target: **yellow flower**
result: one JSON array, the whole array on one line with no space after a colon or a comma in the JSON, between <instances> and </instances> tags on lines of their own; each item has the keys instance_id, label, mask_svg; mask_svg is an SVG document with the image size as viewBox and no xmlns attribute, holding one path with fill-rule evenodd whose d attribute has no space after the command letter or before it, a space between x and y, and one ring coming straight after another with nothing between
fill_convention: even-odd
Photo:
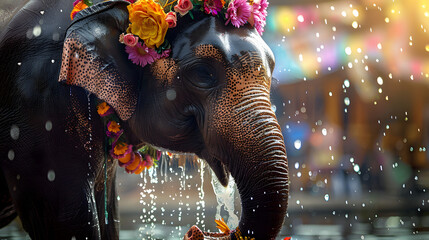
<instances>
[{"instance_id":1,"label":"yellow flower","mask_svg":"<svg viewBox=\"0 0 429 240\"><path fill-rule=\"evenodd\" d=\"M128 145L125 143L121 143L123 142L119 143L114 147L114 154L119 156L120 155L126 154L125 153L128 149Z\"/></svg>"},{"instance_id":2,"label":"yellow flower","mask_svg":"<svg viewBox=\"0 0 429 240\"><path fill-rule=\"evenodd\" d=\"M114 133L118 133L120 131L120 127L118 123L115 121L111 121L108 125L108 131Z\"/></svg>"},{"instance_id":3,"label":"yellow flower","mask_svg":"<svg viewBox=\"0 0 429 240\"><path fill-rule=\"evenodd\" d=\"M103 115L107 113L106 112L110 109L110 106L105 102L103 102L97 106L97 111L99 115Z\"/></svg>"},{"instance_id":4,"label":"yellow flower","mask_svg":"<svg viewBox=\"0 0 429 240\"><path fill-rule=\"evenodd\" d=\"M157 3L152 0L140 0L136 2L127 6L129 13L129 19L131 23L131 32L135 35L139 36L144 42L148 47L153 48L161 46L163 44L168 28L168 24L165 19L166 19L166 15L162 7Z\"/></svg>"}]
</instances>

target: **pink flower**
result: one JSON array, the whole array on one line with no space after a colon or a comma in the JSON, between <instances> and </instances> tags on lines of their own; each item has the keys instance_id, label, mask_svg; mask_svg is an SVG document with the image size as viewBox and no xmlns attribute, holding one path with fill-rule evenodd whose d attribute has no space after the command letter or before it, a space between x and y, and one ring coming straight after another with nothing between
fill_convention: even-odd
<instances>
[{"instance_id":1,"label":"pink flower","mask_svg":"<svg viewBox=\"0 0 429 240\"><path fill-rule=\"evenodd\" d=\"M120 34L119 38L119 42L123 44L124 44L124 36L125 36L123 32L122 34Z\"/></svg>"},{"instance_id":2,"label":"pink flower","mask_svg":"<svg viewBox=\"0 0 429 240\"><path fill-rule=\"evenodd\" d=\"M138 37L137 37L132 34L129 33L125 35L123 40L125 45L132 47L136 46L136 45L138 41Z\"/></svg>"},{"instance_id":3,"label":"pink flower","mask_svg":"<svg viewBox=\"0 0 429 240\"><path fill-rule=\"evenodd\" d=\"M169 27L169 28L173 28L176 27L177 23L177 16L175 12L168 12L166 18L166 22L168 23Z\"/></svg>"},{"instance_id":4,"label":"pink flower","mask_svg":"<svg viewBox=\"0 0 429 240\"><path fill-rule=\"evenodd\" d=\"M75 6L80 2L83 0L76 0L73 4L73 6Z\"/></svg>"},{"instance_id":5,"label":"pink flower","mask_svg":"<svg viewBox=\"0 0 429 240\"><path fill-rule=\"evenodd\" d=\"M169 57L170 53L171 53L171 49L166 49L168 50L164 50L161 54L156 54L158 55L156 59L165 58L165 57Z\"/></svg>"},{"instance_id":6,"label":"pink flower","mask_svg":"<svg viewBox=\"0 0 429 240\"><path fill-rule=\"evenodd\" d=\"M144 44L142 45L139 41L134 47L126 46L125 50L129 55L128 59L129 58L134 64L139 65L143 67L147 65L147 64L151 64L157 59L159 54L157 54L155 50L148 47Z\"/></svg>"},{"instance_id":7,"label":"pink flower","mask_svg":"<svg viewBox=\"0 0 429 240\"><path fill-rule=\"evenodd\" d=\"M145 158L144 163L143 165L149 168L153 166L154 162L151 156L150 155L146 155L144 156Z\"/></svg>"},{"instance_id":8,"label":"pink flower","mask_svg":"<svg viewBox=\"0 0 429 240\"><path fill-rule=\"evenodd\" d=\"M252 8L251 7L247 2L247 0L232 0L228 6L228 9L226 15L225 15L228 20L227 21L225 25L226 25L230 22L236 27L238 28L246 23L249 18L250 17Z\"/></svg>"},{"instance_id":9,"label":"pink flower","mask_svg":"<svg viewBox=\"0 0 429 240\"><path fill-rule=\"evenodd\" d=\"M216 17L221 10L224 4L224 1L220 0L204 0L204 9L206 14L211 14Z\"/></svg>"},{"instance_id":10,"label":"pink flower","mask_svg":"<svg viewBox=\"0 0 429 240\"><path fill-rule=\"evenodd\" d=\"M192 8L193 10L193 5L191 1L189 0L178 0L178 2L176 6L174 8L175 11L180 13L182 17L183 16L186 15Z\"/></svg>"},{"instance_id":11,"label":"pink flower","mask_svg":"<svg viewBox=\"0 0 429 240\"><path fill-rule=\"evenodd\" d=\"M264 28L266 24L267 10L269 4L267 0L255 0L252 6L252 13L248 21L251 25L255 27L259 34L262 35L264 31Z\"/></svg>"}]
</instances>

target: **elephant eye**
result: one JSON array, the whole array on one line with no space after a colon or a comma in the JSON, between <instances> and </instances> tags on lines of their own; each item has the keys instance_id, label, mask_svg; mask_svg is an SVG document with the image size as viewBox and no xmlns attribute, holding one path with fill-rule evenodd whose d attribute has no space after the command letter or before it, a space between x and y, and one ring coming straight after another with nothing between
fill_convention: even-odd
<instances>
[{"instance_id":1,"label":"elephant eye","mask_svg":"<svg viewBox=\"0 0 429 240\"><path fill-rule=\"evenodd\" d=\"M213 87L217 84L219 75L216 66L215 66L208 64L203 63L199 63L194 65L190 68L189 69L186 74L188 75L191 82L194 85L201 88L209 88Z\"/></svg>"}]
</instances>

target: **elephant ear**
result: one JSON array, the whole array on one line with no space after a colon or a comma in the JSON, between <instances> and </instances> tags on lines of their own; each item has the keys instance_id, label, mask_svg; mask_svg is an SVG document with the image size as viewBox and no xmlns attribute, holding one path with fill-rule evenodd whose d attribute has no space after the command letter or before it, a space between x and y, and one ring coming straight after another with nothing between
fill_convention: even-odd
<instances>
[{"instance_id":1,"label":"elephant ear","mask_svg":"<svg viewBox=\"0 0 429 240\"><path fill-rule=\"evenodd\" d=\"M119 43L119 35L124 32L128 26L128 13L127 8L128 2L120 1L107 1L83 10L77 14L73 23L68 28L64 42L61 68L60 72L59 81L67 84L81 87L96 95L100 99L105 101L114 108L117 113L122 120L128 120L134 112L136 107L138 91L138 83L140 68L135 65L128 59L128 55L125 51L125 45Z\"/></svg>"}]
</instances>

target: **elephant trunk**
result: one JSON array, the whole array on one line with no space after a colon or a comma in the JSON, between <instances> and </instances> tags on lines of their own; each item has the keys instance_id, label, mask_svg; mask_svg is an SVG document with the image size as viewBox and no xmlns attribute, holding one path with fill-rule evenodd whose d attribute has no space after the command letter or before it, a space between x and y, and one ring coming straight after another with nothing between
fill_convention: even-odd
<instances>
[{"instance_id":1,"label":"elephant trunk","mask_svg":"<svg viewBox=\"0 0 429 240\"><path fill-rule=\"evenodd\" d=\"M258 240L275 239L279 232L284 221L288 200L288 169L285 145L281 130L271 106L269 94L269 87L265 87L260 84L256 84L247 88L242 88L241 94L228 95L228 91L221 99L228 99L220 102L209 116L208 122L212 127L205 129L207 138L205 140L209 157L205 159L214 159L221 163L216 165L216 161L207 160L218 177L224 176L217 166L221 165L230 172L236 183L241 197L242 207L242 214L238 228L229 235L218 235L210 239L238 239L238 230L243 238L248 237ZM200 231L197 227L194 227L185 235L184 239L200 240L214 235Z\"/></svg>"},{"instance_id":2,"label":"elephant trunk","mask_svg":"<svg viewBox=\"0 0 429 240\"><path fill-rule=\"evenodd\" d=\"M242 213L239 228L243 236L255 237L257 240L274 239L279 232L283 223L286 212L288 200L288 172L286 152L282 135L279 126L271 109L266 109L258 113L249 124L254 126L255 133L246 141L249 146L244 147L251 151L240 154L242 158L241 162L246 163L246 167L241 166L231 165L230 171L237 184L242 204Z\"/></svg>"}]
</instances>

